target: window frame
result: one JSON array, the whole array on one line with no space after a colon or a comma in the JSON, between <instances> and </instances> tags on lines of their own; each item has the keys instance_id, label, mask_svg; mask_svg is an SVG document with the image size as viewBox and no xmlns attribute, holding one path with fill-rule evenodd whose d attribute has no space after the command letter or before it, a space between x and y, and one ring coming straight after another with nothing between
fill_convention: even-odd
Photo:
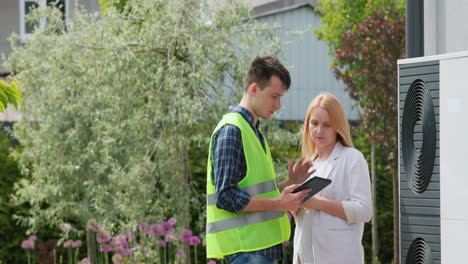
<instances>
[{"instance_id":1,"label":"window frame","mask_svg":"<svg viewBox=\"0 0 468 264\"><path fill-rule=\"evenodd\" d=\"M24 43L25 42L31 37L31 33L27 33L26 30L26 2L33 2L37 3L39 7L45 7L47 3L47 0L18 0L19 2L19 9L20 37L20 41ZM65 9L64 7L65 12L64 16L65 18L65 22L67 25L69 21L70 9L70 0L62 0L64 1ZM46 20L44 16L40 21L39 24L39 29L42 30L45 28Z\"/></svg>"}]
</instances>

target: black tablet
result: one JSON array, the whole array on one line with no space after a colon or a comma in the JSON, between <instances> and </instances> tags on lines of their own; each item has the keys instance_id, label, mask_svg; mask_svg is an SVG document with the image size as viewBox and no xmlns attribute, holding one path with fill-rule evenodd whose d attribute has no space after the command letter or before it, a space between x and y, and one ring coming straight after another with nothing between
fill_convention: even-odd
<instances>
[{"instance_id":1,"label":"black tablet","mask_svg":"<svg viewBox=\"0 0 468 264\"><path fill-rule=\"evenodd\" d=\"M307 196L303 199L303 203L304 202L319 192L327 186L332 182L330 179L323 178L321 177L315 176L302 184L294 190L293 189L293 193L296 193L303 190L308 188L312 189L310 193L306 195Z\"/></svg>"}]
</instances>

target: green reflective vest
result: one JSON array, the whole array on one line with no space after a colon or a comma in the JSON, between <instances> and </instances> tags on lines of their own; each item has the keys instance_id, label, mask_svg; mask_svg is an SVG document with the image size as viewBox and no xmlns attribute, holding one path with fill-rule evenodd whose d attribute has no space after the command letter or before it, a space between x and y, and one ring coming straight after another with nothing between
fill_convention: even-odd
<instances>
[{"instance_id":1,"label":"green reflective vest","mask_svg":"<svg viewBox=\"0 0 468 264\"><path fill-rule=\"evenodd\" d=\"M211 180L212 168L212 144L213 136L225 123L237 126L241 132L244 152L247 168L247 175L239 182L238 187L247 192L253 197L260 197L271 198L278 197L280 193L275 181L275 173L269 148L265 139L265 151L251 127L241 115L236 113L230 113L225 115L215 129L212 135L209 152L207 174L207 224L206 228L207 258L218 258L238 252L245 252L261 250L282 243L290 238L290 225L288 217L284 211L276 211L242 212L237 214L218 208L215 203L215 187Z\"/></svg>"}]
</instances>

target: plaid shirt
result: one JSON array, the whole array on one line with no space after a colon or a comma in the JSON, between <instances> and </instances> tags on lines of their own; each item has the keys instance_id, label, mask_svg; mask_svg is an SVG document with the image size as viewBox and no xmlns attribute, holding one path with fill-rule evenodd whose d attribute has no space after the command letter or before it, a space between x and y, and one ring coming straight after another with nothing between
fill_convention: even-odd
<instances>
[{"instance_id":1,"label":"plaid shirt","mask_svg":"<svg viewBox=\"0 0 468 264\"><path fill-rule=\"evenodd\" d=\"M211 177L213 182L215 182L216 192L216 203L217 207L234 213L239 213L247 206L252 197L246 192L239 189L237 184L246 176L247 168L243 148L241 133L240 129L236 126L227 124L218 130L213 139L212 149L213 153L211 161L213 165L213 173ZM263 136L258 128L260 123L259 120L255 126L253 123L254 119L252 114L246 109L240 106L231 106L229 110L233 113L239 113L250 125L262 144L264 151L265 148ZM282 244L279 244L272 247L254 252L260 255L276 260L283 258Z\"/></svg>"}]
</instances>

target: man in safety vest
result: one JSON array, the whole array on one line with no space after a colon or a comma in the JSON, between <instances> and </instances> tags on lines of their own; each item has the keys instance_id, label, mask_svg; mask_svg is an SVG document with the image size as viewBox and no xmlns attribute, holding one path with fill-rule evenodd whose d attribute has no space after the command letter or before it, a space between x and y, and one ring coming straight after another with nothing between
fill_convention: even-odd
<instances>
[{"instance_id":1,"label":"man in safety vest","mask_svg":"<svg viewBox=\"0 0 468 264\"><path fill-rule=\"evenodd\" d=\"M207 170L207 212L206 241L208 258L225 258L228 263L271 263L283 257L282 242L289 240L290 234L290 224L285 211L297 211L308 190L292 194L298 183L305 180L310 175L307 171L310 165L303 161L299 161L293 166L289 162L289 174L287 179L277 184L275 180L276 176L268 143L259 129L259 118L270 119L274 112L282 107L280 99L290 87L291 79L288 71L275 56L260 56L253 60L246 74L244 85L244 94L239 106L230 106L230 112L224 116L215 129L211 137Z\"/></svg>"}]
</instances>

